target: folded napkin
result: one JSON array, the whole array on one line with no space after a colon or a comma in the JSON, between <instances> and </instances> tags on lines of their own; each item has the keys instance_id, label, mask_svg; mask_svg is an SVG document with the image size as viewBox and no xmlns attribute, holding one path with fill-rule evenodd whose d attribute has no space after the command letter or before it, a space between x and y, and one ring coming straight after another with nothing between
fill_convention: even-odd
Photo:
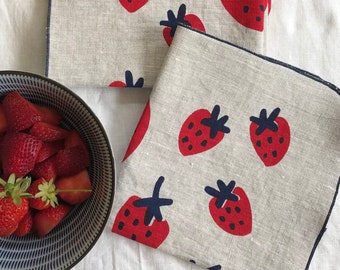
<instances>
[{"instance_id":1,"label":"folded napkin","mask_svg":"<svg viewBox=\"0 0 340 270\"><path fill-rule=\"evenodd\" d=\"M307 269L313 257L314 252L326 228L339 186L340 156L340 92L337 87L310 73L252 52L182 25L177 28L174 39L124 158L118 179L117 188L112 214L112 232L210 269Z\"/></svg>"},{"instance_id":2,"label":"folded napkin","mask_svg":"<svg viewBox=\"0 0 340 270\"><path fill-rule=\"evenodd\" d=\"M103 0L99 1L85 0L60 0L54 1L50 0L49 31L49 44L47 70L48 76L70 87L81 85L109 86L152 87L170 45L178 23L184 23L202 31L230 40L235 43L261 53L265 45L268 17L271 7L271 0L250 1L248 0L238 1L216 0L212 1L180 0L165 1L161 0L138 0L134 1L124 0Z\"/></svg>"}]
</instances>

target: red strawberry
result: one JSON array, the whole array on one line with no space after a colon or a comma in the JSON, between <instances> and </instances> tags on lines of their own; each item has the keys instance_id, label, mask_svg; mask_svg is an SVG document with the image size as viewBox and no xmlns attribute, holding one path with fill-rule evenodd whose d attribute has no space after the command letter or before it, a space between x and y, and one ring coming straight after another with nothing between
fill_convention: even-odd
<instances>
[{"instance_id":1,"label":"red strawberry","mask_svg":"<svg viewBox=\"0 0 340 270\"><path fill-rule=\"evenodd\" d=\"M280 112L280 108L275 108L268 118L266 109L262 109L259 117L251 116L250 119L251 122L250 127L250 138L253 145L257 154L266 166L271 166L275 165L281 161L285 155L288 150L290 142L290 130L288 122L283 118L278 116Z\"/></svg>"},{"instance_id":2,"label":"red strawberry","mask_svg":"<svg viewBox=\"0 0 340 270\"><path fill-rule=\"evenodd\" d=\"M178 139L179 149L183 156L191 155L206 151L212 148L218 144L223 138L225 133L229 133L230 129L225 125L228 119L227 114L219 118L220 108L218 105L215 105L211 113L205 109L200 109L193 112L184 122L181 128Z\"/></svg>"},{"instance_id":3,"label":"red strawberry","mask_svg":"<svg viewBox=\"0 0 340 270\"><path fill-rule=\"evenodd\" d=\"M90 161L89 156L86 150L80 145L61 150L56 154L55 159L55 166L56 172L58 176L70 176L75 174L81 171L86 168L90 165Z\"/></svg>"},{"instance_id":4,"label":"red strawberry","mask_svg":"<svg viewBox=\"0 0 340 270\"><path fill-rule=\"evenodd\" d=\"M7 125L8 130L13 131L21 131L29 128L35 123L42 120L42 116L39 110L35 106L35 105L26 99L20 94L17 92L11 92L4 97L3 104L3 108L6 119Z\"/></svg>"},{"instance_id":5,"label":"red strawberry","mask_svg":"<svg viewBox=\"0 0 340 270\"><path fill-rule=\"evenodd\" d=\"M34 217L33 220L33 228L34 230L37 234L39 238L43 237L53 230L67 215L70 211L71 211L72 207L66 204L60 204L55 207L50 207L46 209L37 212Z\"/></svg>"},{"instance_id":6,"label":"red strawberry","mask_svg":"<svg viewBox=\"0 0 340 270\"><path fill-rule=\"evenodd\" d=\"M2 133L6 131L7 129L7 123L5 115L3 110L3 106L0 102L0 133Z\"/></svg>"},{"instance_id":7,"label":"red strawberry","mask_svg":"<svg viewBox=\"0 0 340 270\"><path fill-rule=\"evenodd\" d=\"M220 228L229 233L234 235L243 236L251 233L252 227L252 215L250 203L248 198L244 190L240 187L235 187L236 183L232 180L227 186L222 180L218 180L217 183L219 190L217 190L209 186L205 187L206 192L213 197L210 201L209 206L209 210L212 217L215 222Z\"/></svg>"},{"instance_id":8,"label":"red strawberry","mask_svg":"<svg viewBox=\"0 0 340 270\"><path fill-rule=\"evenodd\" d=\"M67 203L73 205L78 204L86 200L91 196L91 192L92 188L90 178L87 170L83 170L75 175L59 178L56 183L57 192L60 198ZM70 192L71 190L75 190L74 192ZM66 190L69 192L62 192Z\"/></svg>"},{"instance_id":9,"label":"red strawberry","mask_svg":"<svg viewBox=\"0 0 340 270\"><path fill-rule=\"evenodd\" d=\"M59 141L46 142L42 142L42 145L37 157L36 162L37 163L39 163L43 161L57 153L60 150L64 148L64 142L63 140L59 140Z\"/></svg>"},{"instance_id":10,"label":"red strawberry","mask_svg":"<svg viewBox=\"0 0 340 270\"><path fill-rule=\"evenodd\" d=\"M124 8L129 12L131 13L135 12L144 6L148 1L149 0L119 0L119 1Z\"/></svg>"},{"instance_id":11,"label":"red strawberry","mask_svg":"<svg viewBox=\"0 0 340 270\"><path fill-rule=\"evenodd\" d=\"M139 88L143 87L144 83L144 78L140 77L136 82L135 84L134 82L132 73L130 70L126 70L125 73L125 82L119 81L115 81L111 82L109 86L112 87L134 87Z\"/></svg>"},{"instance_id":12,"label":"red strawberry","mask_svg":"<svg viewBox=\"0 0 340 270\"><path fill-rule=\"evenodd\" d=\"M85 144L82 139L78 132L75 130L70 130L68 133L68 134L64 141L64 147L66 148L70 148L79 145L81 145L86 148Z\"/></svg>"},{"instance_id":13,"label":"red strawberry","mask_svg":"<svg viewBox=\"0 0 340 270\"><path fill-rule=\"evenodd\" d=\"M151 114L150 105L150 101L148 100L145 107L141 117L133 135L127 150L123 159L123 161L127 159L137 148L143 139L145 134L146 134L149 124L150 120L150 112Z\"/></svg>"},{"instance_id":14,"label":"red strawberry","mask_svg":"<svg viewBox=\"0 0 340 270\"><path fill-rule=\"evenodd\" d=\"M41 210L49 208L51 206L55 207L55 206L58 202L55 191L55 187L53 183L53 178L51 181L50 179L50 184L45 181L49 181L42 178L40 178L34 181L33 181L29 188L28 188L27 192L29 193L34 197L28 199L30 207L37 210Z\"/></svg>"},{"instance_id":15,"label":"red strawberry","mask_svg":"<svg viewBox=\"0 0 340 270\"><path fill-rule=\"evenodd\" d=\"M58 126L47 123L41 122L36 122L32 127L30 130L30 134L34 136L43 141L47 141L47 142L60 140L65 138L68 134L68 131Z\"/></svg>"},{"instance_id":16,"label":"red strawberry","mask_svg":"<svg viewBox=\"0 0 340 270\"><path fill-rule=\"evenodd\" d=\"M11 132L7 132L3 140L2 145L3 146L2 153L3 171L6 178L13 172L17 177L21 177L26 175L32 170L34 166L39 152L42 144L42 141L33 136L29 134L18 132L15 133Z\"/></svg>"},{"instance_id":17,"label":"red strawberry","mask_svg":"<svg viewBox=\"0 0 340 270\"><path fill-rule=\"evenodd\" d=\"M42 120L40 121L54 125L58 125L61 123L62 117L60 113L53 109L45 106L40 106L35 104L35 105L40 112L42 116Z\"/></svg>"},{"instance_id":18,"label":"red strawberry","mask_svg":"<svg viewBox=\"0 0 340 270\"><path fill-rule=\"evenodd\" d=\"M175 15L173 11L172 10L168 10L167 14L168 18L168 20L164 20L160 21L160 25L166 26L167 27L163 29L163 36L168 46L170 46L179 23L186 25L190 27L198 30L202 32L205 32L205 28L202 22L199 17L193 14L186 14L186 6L187 5L183 4L178 8L177 18Z\"/></svg>"},{"instance_id":19,"label":"red strawberry","mask_svg":"<svg viewBox=\"0 0 340 270\"><path fill-rule=\"evenodd\" d=\"M31 175L35 178L42 178L48 181L57 177L57 174L55 166L55 156L53 156L41 162L36 164L31 172Z\"/></svg>"},{"instance_id":20,"label":"red strawberry","mask_svg":"<svg viewBox=\"0 0 340 270\"><path fill-rule=\"evenodd\" d=\"M30 233L31 233L33 224L33 215L31 210L29 210L25 216L21 219L16 230L13 233L13 235L20 236L24 236Z\"/></svg>"},{"instance_id":21,"label":"red strawberry","mask_svg":"<svg viewBox=\"0 0 340 270\"><path fill-rule=\"evenodd\" d=\"M158 248L166 238L169 232L169 226L167 221L163 219L160 209L161 206L170 205L174 202L171 199L159 198L160 187L164 181L164 177L161 176L156 182L152 197L142 199L137 196L131 196L120 209L116 216L115 221L111 231L154 248Z\"/></svg>"},{"instance_id":22,"label":"red strawberry","mask_svg":"<svg viewBox=\"0 0 340 270\"><path fill-rule=\"evenodd\" d=\"M271 7L271 0L221 0L224 7L237 22L246 27L255 30L259 31L263 31L264 27L264 17L265 11L268 6L268 14L270 13Z\"/></svg>"}]
</instances>

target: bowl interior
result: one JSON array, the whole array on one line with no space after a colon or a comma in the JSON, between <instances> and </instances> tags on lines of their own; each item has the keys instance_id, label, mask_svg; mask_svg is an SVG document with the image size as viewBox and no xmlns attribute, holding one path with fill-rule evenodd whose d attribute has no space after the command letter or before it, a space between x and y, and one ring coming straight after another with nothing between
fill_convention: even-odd
<instances>
[{"instance_id":1,"label":"bowl interior","mask_svg":"<svg viewBox=\"0 0 340 270\"><path fill-rule=\"evenodd\" d=\"M115 180L114 162L109 141L103 127L98 119L84 102L75 94L63 86L49 79L29 73L5 71L0 73L0 99L9 92L16 90L32 102L50 107L62 113L65 127L74 128L79 132L89 149L91 160L89 171L93 187L93 194L87 201L75 207L69 215L50 233L41 240L34 235L23 237L16 237L0 238L0 269L69 269L77 263L90 251L102 232L109 216L113 200Z\"/></svg>"}]
</instances>

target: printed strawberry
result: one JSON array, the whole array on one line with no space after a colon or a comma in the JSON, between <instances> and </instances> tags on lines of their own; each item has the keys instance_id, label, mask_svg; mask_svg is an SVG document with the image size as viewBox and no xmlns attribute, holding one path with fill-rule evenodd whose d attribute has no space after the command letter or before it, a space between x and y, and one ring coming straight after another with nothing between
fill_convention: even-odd
<instances>
[{"instance_id":1,"label":"printed strawberry","mask_svg":"<svg viewBox=\"0 0 340 270\"><path fill-rule=\"evenodd\" d=\"M237 187L235 181L230 181L227 186L222 180L218 180L217 183L219 191L209 186L205 187L205 192L214 197L210 201L209 206L209 210L212 217L215 222L220 228L229 233L233 235L242 236L246 235L251 233L252 227L252 213L250 203L248 198L245 192L241 187Z\"/></svg>"},{"instance_id":2,"label":"printed strawberry","mask_svg":"<svg viewBox=\"0 0 340 270\"><path fill-rule=\"evenodd\" d=\"M136 150L143 139L147 131L149 125L150 119L151 110L150 109L150 101L148 100L145 107L141 117L136 128L134 133L130 141L130 143L123 159L123 161L125 160Z\"/></svg>"},{"instance_id":3,"label":"printed strawberry","mask_svg":"<svg viewBox=\"0 0 340 270\"><path fill-rule=\"evenodd\" d=\"M29 128L35 123L42 120L42 116L39 110L35 106L35 105L26 99L20 94L17 92L12 92L8 94L4 97L3 103L3 110L6 118L7 126L8 131L21 131Z\"/></svg>"},{"instance_id":4,"label":"printed strawberry","mask_svg":"<svg viewBox=\"0 0 340 270\"><path fill-rule=\"evenodd\" d=\"M160 25L165 26L166 26L163 30L163 36L168 46L170 46L177 28L178 24L182 24L198 30L202 32L205 32L205 28L202 22L199 17L194 14L186 14L186 6L187 5L183 4L179 7L178 12L176 17L174 13L172 10L168 10L167 14L168 18L168 20L164 20L160 21Z\"/></svg>"},{"instance_id":5,"label":"printed strawberry","mask_svg":"<svg viewBox=\"0 0 340 270\"><path fill-rule=\"evenodd\" d=\"M13 235L20 236L24 236L32 232L33 222L33 215L31 210L29 209L27 213L20 221L17 228L13 233Z\"/></svg>"},{"instance_id":6,"label":"printed strawberry","mask_svg":"<svg viewBox=\"0 0 340 270\"><path fill-rule=\"evenodd\" d=\"M20 132L6 132L5 136L2 143L2 153L3 172L5 177L8 177L12 172L18 177L22 177L29 173L33 169L39 152L43 142L32 135Z\"/></svg>"},{"instance_id":7,"label":"printed strawberry","mask_svg":"<svg viewBox=\"0 0 340 270\"><path fill-rule=\"evenodd\" d=\"M41 238L45 236L55 228L68 214L72 209L72 207L66 204L61 203L63 204L56 205L55 207L50 207L46 209L37 212L33 218L33 229L37 234L39 238Z\"/></svg>"},{"instance_id":8,"label":"printed strawberry","mask_svg":"<svg viewBox=\"0 0 340 270\"><path fill-rule=\"evenodd\" d=\"M58 126L47 123L41 122L36 122L31 128L29 133L39 139L46 142L55 141L63 139L68 135L68 131Z\"/></svg>"},{"instance_id":9,"label":"printed strawberry","mask_svg":"<svg viewBox=\"0 0 340 270\"><path fill-rule=\"evenodd\" d=\"M81 145L78 145L73 147L60 150L55 156L55 163L54 163L57 175L61 177L64 176L70 176L75 174L81 171L86 168L90 165L90 161L89 156L87 152Z\"/></svg>"},{"instance_id":10,"label":"printed strawberry","mask_svg":"<svg viewBox=\"0 0 340 270\"><path fill-rule=\"evenodd\" d=\"M230 129L225 125L228 119L227 114L218 119L220 112L220 105L215 105L211 113L205 109L200 109L193 112L184 122L181 128L178 139L179 149L183 156L191 155L206 151L212 148L218 144L223 138L225 134L230 132Z\"/></svg>"},{"instance_id":11,"label":"printed strawberry","mask_svg":"<svg viewBox=\"0 0 340 270\"><path fill-rule=\"evenodd\" d=\"M60 141L53 141L49 142L43 141L39 152L36 161L36 163L39 163L47 159L57 153L58 151L63 149L64 147L64 141L62 140L58 140Z\"/></svg>"},{"instance_id":12,"label":"printed strawberry","mask_svg":"<svg viewBox=\"0 0 340 270\"><path fill-rule=\"evenodd\" d=\"M158 248L166 238L169 232L169 226L167 221L163 219L160 209L161 206L170 205L174 202L171 199L159 198L160 188L164 181L164 177L160 176L155 185L152 197L142 199L137 196L131 196L120 209L115 219L112 229L112 231L123 236L154 248Z\"/></svg>"},{"instance_id":13,"label":"printed strawberry","mask_svg":"<svg viewBox=\"0 0 340 270\"><path fill-rule=\"evenodd\" d=\"M264 19L265 11L268 6L268 14L270 13L271 7L271 0L221 0L224 7L237 22L246 27L258 31L263 31L264 27Z\"/></svg>"},{"instance_id":14,"label":"printed strawberry","mask_svg":"<svg viewBox=\"0 0 340 270\"><path fill-rule=\"evenodd\" d=\"M55 190L55 186L53 183L53 179L49 180L46 180L42 178L33 181L32 183L27 190L27 192L31 194L33 197L28 199L30 207L37 210L41 210L46 209L50 207L55 207L58 203L57 194Z\"/></svg>"},{"instance_id":15,"label":"printed strawberry","mask_svg":"<svg viewBox=\"0 0 340 270\"><path fill-rule=\"evenodd\" d=\"M138 78L135 84L134 82L132 73L130 70L126 70L125 73L125 82L119 81L115 81L111 82L109 86L112 87L134 87L139 88L143 87L144 83L144 78L142 77Z\"/></svg>"},{"instance_id":16,"label":"printed strawberry","mask_svg":"<svg viewBox=\"0 0 340 270\"><path fill-rule=\"evenodd\" d=\"M57 174L55 166L55 156L53 156L39 163L35 164L35 165L33 169L30 173L35 179L42 178L48 180L52 179L56 179L57 175Z\"/></svg>"},{"instance_id":17,"label":"printed strawberry","mask_svg":"<svg viewBox=\"0 0 340 270\"><path fill-rule=\"evenodd\" d=\"M73 205L81 203L88 199L91 195L92 188L90 178L87 170L82 170L82 171L74 175L66 177L59 178L56 182L56 191L59 197L65 202L71 205Z\"/></svg>"},{"instance_id":18,"label":"printed strawberry","mask_svg":"<svg viewBox=\"0 0 340 270\"><path fill-rule=\"evenodd\" d=\"M283 118L279 116L280 108L275 108L272 112L267 118L267 109L262 109L259 117L251 116L250 119L251 122L250 127L250 138L254 148L257 154L265 165L266 166L273 166L280 162L283 158L288 150L290 142L290 130L288 122Z\"/></svg>"},{"instance_id":19,"label":"printed strawberry","mask_svg":"<svg viewBox=\"0 0 340 270\"><path fill-rule=\"evenodd\" d=\"M149 0L119 0L120 4L129 12L131 13L135 12L144 6L148 1Z\"/></svg>"},{"instance_id":20,"label":"printed strawberry","mask_svg":"<svg viewBox=\"0 0 340 270\"><path fill-rule=\"evenodd\" d=\"M40 121L47 123L57 126L60 125L62 119L62 115L60 113L53 109L45 106L40 106L35 104L35 105L40 112L42 116L42 120Z\"/></svg>"},{"instance_id":21,"label":"printed strawberry","mask_svg":"<svg viewBox=\"0 0 340 270\"><path fill-rule=\"evenodd\" d=\"M30 183L30 178L20 178L16 179L15 175L11 174L7 181L0 178L0 187L1 185L0 194L0 237L5 237L9 236L14 233L23 217L27 214L29 207L27 199L25 197L30 195L26 191Z\"/></svg>"}]
</instances>

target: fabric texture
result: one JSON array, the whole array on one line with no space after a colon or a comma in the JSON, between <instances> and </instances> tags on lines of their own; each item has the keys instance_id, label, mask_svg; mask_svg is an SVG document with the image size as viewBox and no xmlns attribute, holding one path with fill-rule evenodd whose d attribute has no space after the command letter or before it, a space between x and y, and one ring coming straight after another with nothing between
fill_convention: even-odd
<instances>
[{"instance_id":1,"label":"fabric texture","mask_svg":"<svg viewBox=\"0 0 340 270\"><path fill-rule=\"evenodd\" d=\"M179 26L171 47L125 156L118 182L113 212L113 232L195 263L205 268L218 269L303 269L308 267L315 248L325 228L337 191L340 167L339 123L340 111L339 89L333 85L312 74L248 51L186 27Z\"/></svg>"},{"instance_id":2,"label":"fabric texture","mask_svg":"<svg viewBox=\"0 0 340 270\"><path fill-rule=\"evenodd\" d=\"M262 0L252 4L251 1L245 1L246 7L236 1L217 0L199 3L193 0L184 1L141 0L135 1L119 0L88 1L78 0L70 1L64 0L50 1L51 9L49 31L49 41L48 76L69 86L82 85L119 86L152 87L170 45L178 23L184 23L202 31L225 38L235 43L258 52L263 52L266 28L272 0Z\"/></svg>"}]
</instances>

